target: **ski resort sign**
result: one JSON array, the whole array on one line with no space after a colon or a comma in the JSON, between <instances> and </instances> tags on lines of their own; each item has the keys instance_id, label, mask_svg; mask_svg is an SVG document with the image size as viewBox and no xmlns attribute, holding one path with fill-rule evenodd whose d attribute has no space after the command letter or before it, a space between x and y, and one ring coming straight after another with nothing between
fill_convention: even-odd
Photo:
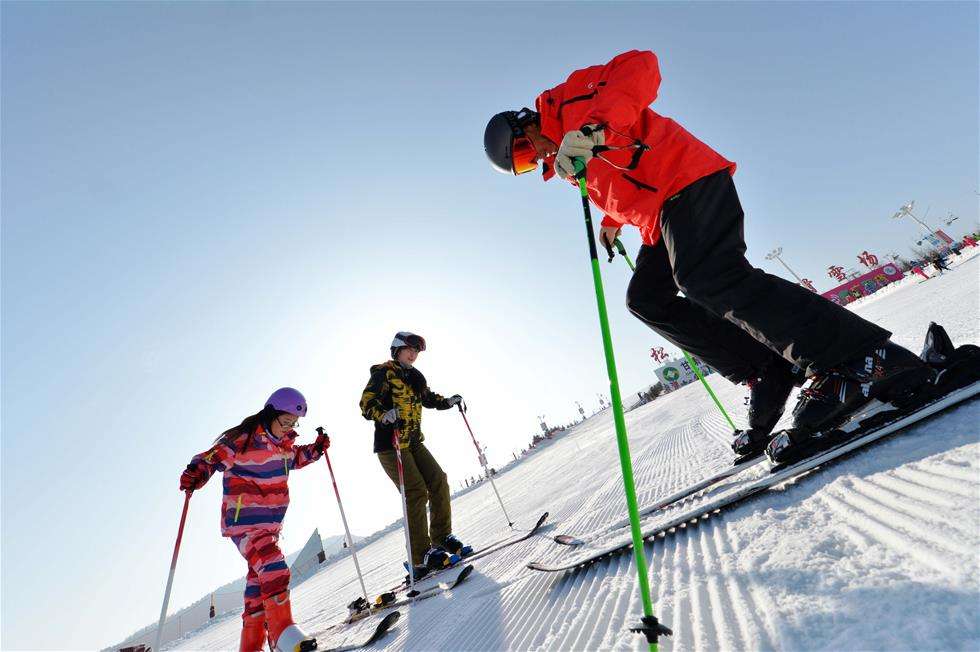
<instances>
[{"instance_id":1,"label":"ski resort sign","mask_svg":"<svg viewBox=\"0 0 980 652\"><path fill-rule=\"evenodd\" d=\"M876 268L865 274L856 278L848 280L844 283L822 294L826 298L841 305L845 305L856 299L869 295L892 282L903 279L904 275L895 264L889 263Z\"/></svg>"},{"instance_id":2,"label":"ski resort sign","mask_svg":"<svg viewBox=\"0 0 980 652\"><path fill-rule=\"evenodd\" d=\"M672 360L655 370L658 379L663 386L668 390L672 390L698 380L697 376L686 360ZM696 363L705 375L709 374L713 371L708 365L698 358L694 357Z\"/></svg>"}]
</instances>

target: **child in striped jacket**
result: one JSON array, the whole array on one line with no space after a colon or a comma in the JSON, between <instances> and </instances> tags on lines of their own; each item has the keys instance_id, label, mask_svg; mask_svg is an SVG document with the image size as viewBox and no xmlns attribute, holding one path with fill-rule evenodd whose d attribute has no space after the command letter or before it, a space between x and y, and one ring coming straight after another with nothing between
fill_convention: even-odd
<instances>
[{"instance_id":1,"label":"child in striped jacket","mask_svg":"<svg viewBox=\"0 0 980 652\"><path fill-rule=\"evenodd\" d=\"M309 637L293 622L288 590L290 573L278 544L278 538L289 502L288 473L319 459L330 443L326 434L319 436L313 444L294 445L296 422L307 413L307 403L300 392L291 388L281 388L271 395L262 411L245 419L241 424L223 433L212 448L194 457L180 477L180 490L191 491L203 487L214 472L223 471L223 497L221 511L222 536L230 537L248 564L240 652L262 651L267 636L274 650L315 650L315 639Z\"/></svg>"}]
</instances>

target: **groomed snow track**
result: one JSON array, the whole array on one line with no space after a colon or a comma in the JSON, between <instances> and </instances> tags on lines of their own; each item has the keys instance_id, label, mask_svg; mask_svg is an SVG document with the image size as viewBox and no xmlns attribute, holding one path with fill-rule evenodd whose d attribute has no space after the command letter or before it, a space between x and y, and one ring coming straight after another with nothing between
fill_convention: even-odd
<instances>
[{"instance_id":1,"label":"groomed snow track","mask_svg":"<svg viewBox=\"0 0 980 652\"><path fill-rule=\"evenodd\" d=\"M658 617L675 631L662 647L676 650L863 649L980 649L978 554L980 543L980 401L974 400L853 456L645 544ZM550 526L531 540L476 562L475 575L451 597L437 597L403 610L402 621L374 648L396 650L606 650L645 649L642 640L626 630L642 614L631 553L618 554L570 573L548 574L525 569L525 562L563 553L549 538L560 532L582 533L623 518L625 510L611 415L603 412L498 477L497 484L519 526L528 527L542 511L551 511ZM692 385L627 414L640 504L650 503L725 466L729 461L727 425L698 385ZM980 259L973 258L925 284L911 283L856 310L895 332L894 340L917 350L929 321L942 322L957 343L978 343ZM340 619L358 587L349 559L331 564L294 591L294 614L308 630L322 629ZM454 501L455 529L469 541L499 538L507 529L488 485ZM397 579L403 544L399 530L358 551L370 591L381 591ZM236 649L240 621L232 616L186 637L169 649ZM712 376L720 400L744 423L743 389Z\"/></svg>"}]
</instances>

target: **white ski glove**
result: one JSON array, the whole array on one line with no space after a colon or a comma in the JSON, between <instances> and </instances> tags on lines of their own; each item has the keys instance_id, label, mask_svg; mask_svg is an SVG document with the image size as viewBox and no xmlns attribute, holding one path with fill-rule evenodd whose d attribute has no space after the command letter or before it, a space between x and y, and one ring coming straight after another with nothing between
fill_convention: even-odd
<instances>
[{"instance_id":1,"label":"white ski glove","mask_svg":"<svg viewBox=\"0 0 980 652\"><path fill-rule=\"evenodd\" d=\"M382 415L381 423L387 425L394 424L398 419L398 413L396 408L393 408L385 412L383 416Z\"/></svg>"},{"instance_id":2,"label":"white ski glove","mask_svg":"<svg viewBox=\"0 0 980 652\"><path fill-rule=\"evenodd\" d=\"M604 145L604 132L596 125L585 125L592 131L587 135L581 130L570 131L565 134L556 155L555 166L556 173L563 178L570 179L574 178L575 170L573 159L579 157L583 158L586 165L593 156L593 148L598 145Z\"/></svg>"}]
</instances>

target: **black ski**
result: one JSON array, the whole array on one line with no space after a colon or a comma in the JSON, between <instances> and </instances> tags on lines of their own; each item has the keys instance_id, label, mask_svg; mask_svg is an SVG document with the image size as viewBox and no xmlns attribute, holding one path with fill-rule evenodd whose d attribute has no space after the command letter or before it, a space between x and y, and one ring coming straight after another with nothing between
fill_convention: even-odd
<instances>
[{"instance_id":1,"label":"black ski","mask_svg":"<svg viewBox=\"0 0 980 652\"><path fill-rule=\"evenodd\" d=\"M641 518L661 510L735 475L764 461L764 454L760 453L753 456L736 460L735 464L707 478L653 503L640 508L639 513ZM560 534L553 537L554 542L563 545L578 546L587 543L591 540L630 526L629 518L612 523L581 538L568 534Z\"/></svg>"},{"instance_id":2,"label":"black ski","mask_svg":"<svg viewBox=\"0 0 980 652\"><path fill-rule=\"evenodd\" d=\"M397 611L392 611L379 620L369 636L365 639L351 643L346 643L339 646L328 648L317 648L325 652L343 652L368 647L383 637L388 631L399 619L401 614ZM317 635L322 636L322 633Z\"/></svg>"},{"instance_id":3,"label":"black ski","mask_svg":"<svg viewBox=\"0 0 980 652\"><path fill-rule=\"evenodd\" d=\"M665 514L645 526L642 531L643 538L648 539L684 524L694 522L715 511L735 505L754 495L832 461L843 457L869 444L980 394L980 380L936 398L912 410L882 410L882 404L866 406L862 413L869 416L872 424L869 429L852 432L853 438L798 462L778 468L762 475L748 473L714 498L683 512ZM582 543L554 562L533 561L527 564L527 568L547 572L564 571L587 565L607 556L631 548L632 542L631 535L627 532L596 543ZM862 415L856 415L856 421L862 421Z\"/></svg>"},{"instance_id":4,"label":"black ski","mask_svg":"<svg viewBox=\"0 0 980 652\"><path fill-rule=\"evenodd\" d=\"M549 512L544 512L529 531L510 538L503 539L483 547L464 557L455 565L430 572L426 575L416 580L416 584L423 582L456 568L461 564L471 562L528 539L534 536L548 518ZM404 581L398 585L388 590L385 594L393 594L409 590L408 584Z\"/></svg>"},{"instance_id":5,"label":"black ski","mask_svg":"<svg viewBox=\"0 0 980 652\"><path fill-rule=\"evenodd\" d=\"M373 605L369 608L349 616L345 623L353 623L371 615L401 606L408 605L455 589L468 578L475 568L470 564L466 564L452 582L444 582L417 592L414 596L409 596L379 605Z\"/></svg>"}]
</instances>

